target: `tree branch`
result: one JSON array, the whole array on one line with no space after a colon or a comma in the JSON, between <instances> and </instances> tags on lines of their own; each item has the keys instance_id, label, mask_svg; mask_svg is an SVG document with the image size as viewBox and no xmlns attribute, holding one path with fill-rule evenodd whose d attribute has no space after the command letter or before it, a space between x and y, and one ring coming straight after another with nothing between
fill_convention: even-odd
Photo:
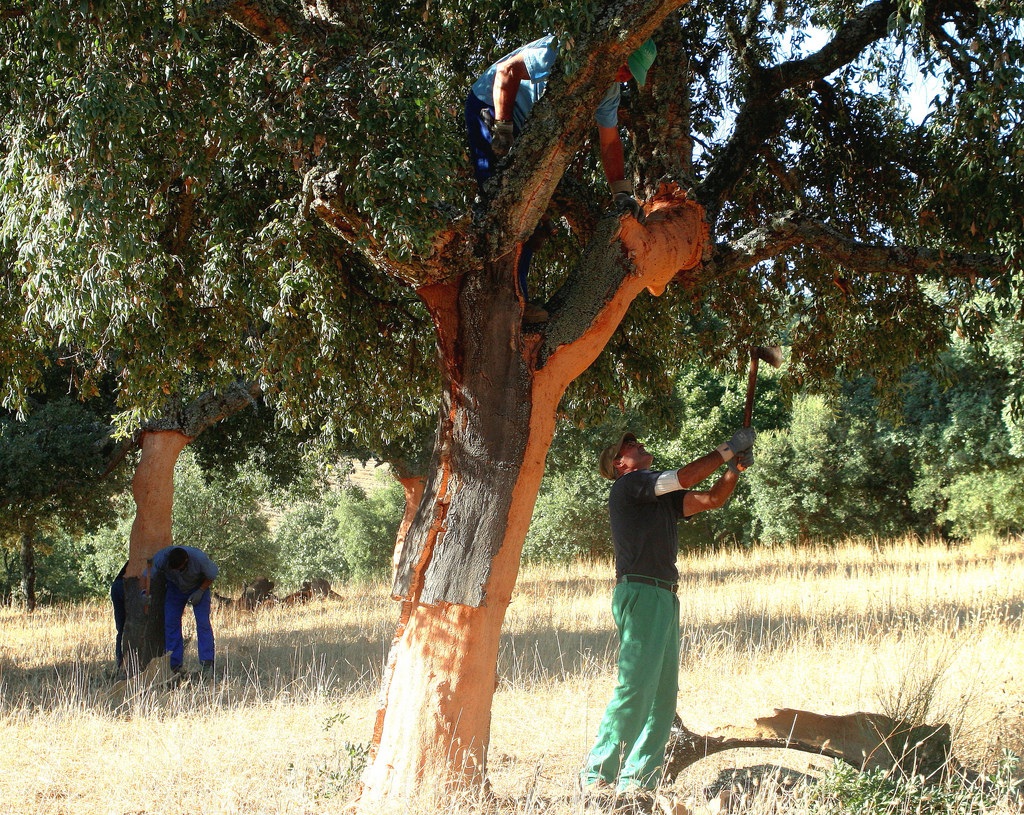
<instances>
[{"instance_id":1,"label":"tree branch","mask_svg":"<svg viewBox=\"0 0 1024 815\"><path fill-rule=\"evenodd\" d=\"M863 243L848 236L831 226L814 220L802 212L791 211L769 220L766 226L750 231L737 241L717 244L709 264L715 275L726 276L777 256L796 245L813 247L830 260L863 274L880 274L910 276L939 273L948 277L996 277L1005 270L1007 259L1005 255L955 252L933 247Z\"/></svg>"},{"instance_id":2,"label":"tree branch","mask_svg":"<svg viewBox=\"0 0 1024 815\"><path fill-rule=\"evenodd\" d=\"M343 170L320 171L315 169L305 176L304 188L307 199L306 209L316 215L330 228L352 246L359 246L358 250L377 270L415 286L427 285L456 277L479 266L479 261L473 257L473 245L469 237L473 224L468 215L451 222L447 228L435 236L430 254L425 257L413 257L403 262L397 262L387 254L386 247L374 240L368 219L356 209L345 202L348 177Z\"/></svg>"},{"instance_id":3,"label":"tree branch","mask_svg":"<svg viewBox=\"0 0 1024 815\"><path fill-rule=\"evenodd\" d=\"M204 430L221 420L255 403L255 399L262 395L262 387L256 382L251 381L242 383L235 383L222 391L212 389L205 392L182 408L169 410L164 417L147 422L142 429L149 431L159 431L174 430L190 438L195 438Z\"/></svg>"},{"instance_id":4,"label":"tree branch","mask_svg":"<svg viewBox=\"0 0 1024 815\"><path fill-rule=\"evenodd\" d=\"M814 80L821 79L854 60L867 47L888 35L888 20L898 7L890 0L876 0L858 13L836 31L835 36L818 51L804 58L753 71L747 84L744 102L737 115L734 131L703 182L697 187L696 198L707 210L710 223L714 223L722 206L767 140L778 133L784 121L784 106L780 105L779 98L784 91Z\"/></svg>"},{"instance_id":5,"label":"tree branch","mask_svg":"<svg viewBox=\"0 0 1024 815\"><path fill-rule=\"evenodd\" d=\"M536 349L536 367L564 387L593 361L616 329L633 299L646 288L653 294L661 294L668 282L699 264L707 239L707 228L701 208L688 199L677 187L666 185L646 203L647 225L642 227L631 217L607 217L600 222L581 260L547 306L552 316Z\"/></svg>"},{"instance_id":6,"label":"tree branch","mask_svg":"<svg viewBox=\"0 0 1024 815\"><path fill-rule=\"evenodd\" d=\"M585 61L572 76L563 76L558 69L566 53L562 51L543 98L533 108L527 124L505 163L493 181L492 199L485 218L488 252L492 257L499 257L511 250L514 244L530 235L545 209L572 156L577 150L593 120L593 114L601 97L614 80L615 73L633 51L648 38L669 13L684 4L687 0L608 0L592 35L572 47L572 55L583 55Z\"/></svg>"},{"instance_id":7,"label":"tree branch","mask_svg":"<svg viewBox=\"0 0 1024 815\"><path fill-rule=\"evenodd\" d=\"M283 37L295 38L305 46L320 49L325 46L330 27L322 23L308 19L296 5L276 0L212 0L196 11L194 19L199 22L226 16L253 37L267 44L278 44Z\"/></svg>"}]
</instances>

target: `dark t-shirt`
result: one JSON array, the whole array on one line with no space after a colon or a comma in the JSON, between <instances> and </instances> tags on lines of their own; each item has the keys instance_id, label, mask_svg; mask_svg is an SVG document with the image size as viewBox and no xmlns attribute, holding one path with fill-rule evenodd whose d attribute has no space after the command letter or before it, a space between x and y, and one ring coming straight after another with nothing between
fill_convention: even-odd
<instances>
[{"instance_id":1,"label":"dark t-shirt","mask_svg":"<svg viewBox=\"0 0 1024 815\"><path fill-rule=\"evenodd\" d=\"M631 574L648 576L671 582L678 581L678 573L675 563L678 551L677 523L683 516L683 501L686 491L678 490L657 496L654 490L661 471L642 470L628 473L615 480L609 495L609 513L616 560L616 578Z\"/></svg>"}]
</instances>

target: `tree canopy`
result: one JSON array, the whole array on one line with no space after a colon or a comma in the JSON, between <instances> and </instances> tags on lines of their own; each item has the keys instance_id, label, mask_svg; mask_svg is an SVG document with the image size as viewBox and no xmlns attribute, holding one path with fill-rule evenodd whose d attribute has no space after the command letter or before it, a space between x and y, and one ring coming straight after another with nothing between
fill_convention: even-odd
<instances>
[{"instance_id":1,"label":"tree canopy","mask_svg":"<svg viewBox=\"0 0 1024 815\"><path fill-rule=\"evenodd\" d=\"M7 404L16 401L34 345L74 345L85 372L114 371L125 408L152 412L163 393L192 393L240 377L263 380L298 423L338 418L368 439L393 442L435 403L428 321L407 283L421 285L466 271L480 252L497 252L533 225L509 200L532 185L549 196L556 181L537 178L542 141L569 122L581 89L604 85L610 64L650 30L661 47L649 88L632 93L625 111L633 173L649 194L669 177L687 186L708 213L712 241L694 282L658 302L640 301L598 365L572 391L566 407L595 411L595 400L639 382L651 387L672 359L697 353L711 363L735 359L744 342L786 335L793 344L791 376L809 384L867 369L885 386L906 363L943 345L947 316L976 336L990 315L968 296L983 279L1005 311L1020 307L1021 220L1016 198L1023 162L1020 4L928 3L690 3L631 3L610 18L599 3L388 3L316 7L271 4L49 3L11 9L3 17L0 63L3 242L12 273L3 312L10 328ZM497 183L493 200L470 216L472 196L458 116L468 84L489 60L546 31L564 41L561 74ZM576 117L557 149L566 170L552 205L565 226L536 265L543 293L553 295L585 243L603 200L592 151L572 152L590 139L586 117ZM908 119L911 64L940 85L923 124Z\"/></svg>"}]
</instances>

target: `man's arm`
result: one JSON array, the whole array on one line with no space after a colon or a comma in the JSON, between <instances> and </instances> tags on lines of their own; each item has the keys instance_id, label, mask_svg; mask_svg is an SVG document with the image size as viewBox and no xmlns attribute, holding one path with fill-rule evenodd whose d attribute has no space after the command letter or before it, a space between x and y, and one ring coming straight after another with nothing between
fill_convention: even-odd
<instances>
[{"instance_id":1,"label":"man's arm","mask_svg":"<svg viewBox=\"0 0 1024 815\"><path fill-rule=\"evenodd\" d=\"M688 489L704 480L725 463L723 454L715 450L677 470L677 479L682 489Z\"/></svg>"},{"instance_id":2,"label":"man's arm","mask_svg":"<svg viewBox=\"0 0 1024 815\"><path fill-rule=\"evenodd\" d=\"M694 461L677 471L677 478L680 488L687 489L699 483L709 476L724 463L728 463L735 455L749 449L753 444L756 437L756 431L752 428L744 428L735 432L728 441L720 445L712 452Z\"/></svg>"},{"instance_id":3,"label":"man's arm","mask_svg":"<svg viewBox=\"0 0 1024 815\"><path fill-rule=\"evenodd\" d=\"M600 150L603 168L607 179L610 184L624 180L625 176L624 163L624 151L619 132L617 127L604 127L598 126Z\"/></svg>"},{"instance_id":4,"label":"man's arm","mask_svg":"<svg viewBox=\"0 0 1024 815\"><path fill-rule=\"evenodd\" d=\"M521 52L498 64L496 70L493 88L493 100L496 121L512 121L514 106L520 83L525 80L529 80L530 76Z\"/></svg>"},{"instance_id":5,"label":"man's arm","mask_svg":"<svg viewBox=\"0 0 1024 815\"><path fill-rule=\"evenodd\" d=\"M703 511L722 508L734 490L739 478L738 473L728 468L708 491L688 491L683 498L683 515L688 517ZM714 454L720 458L719 453Z\"/></svg>"}]
</instances>

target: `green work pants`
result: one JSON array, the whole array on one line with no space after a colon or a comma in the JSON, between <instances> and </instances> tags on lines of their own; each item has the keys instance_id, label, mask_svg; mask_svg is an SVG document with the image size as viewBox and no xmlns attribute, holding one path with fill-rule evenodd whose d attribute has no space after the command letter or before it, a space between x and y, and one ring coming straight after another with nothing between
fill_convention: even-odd
<instances>
[{"instance_id":1,"label":"green work pants","mask_svg":"<svg viewBox=\"0 0 1024 815\"><path fill-rule=\"evenodd\" d=\"M617 685L600 724L596 741L583 770L583 783L590 784L602 781L624 790L631 787L654 789L660 781L664 754L675 712L678 690L679 638L679 600L673 592L652 585L624 582L616 585L613 596L613 614L620 636Z\"/></svg>"}]
</instances>

